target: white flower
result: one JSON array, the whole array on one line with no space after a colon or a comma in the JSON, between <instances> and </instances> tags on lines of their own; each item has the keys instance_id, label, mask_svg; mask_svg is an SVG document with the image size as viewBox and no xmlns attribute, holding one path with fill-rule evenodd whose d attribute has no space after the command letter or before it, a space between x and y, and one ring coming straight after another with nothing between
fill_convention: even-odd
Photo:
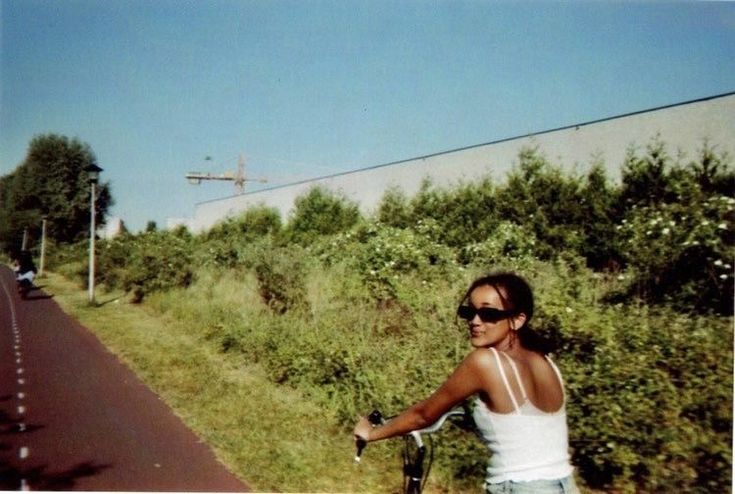
<instances>
[{"instance_id":1,"label":"white flower","mask_svg":"<svg viewBox=\"0 0 735 494\"><path fill-rule=\"evenodd\" d=\"M625 278L625 276L621 274L622 275L618 275L617 280L619 281L623 281Z\"/></svg>"},{"instance_id":2,"label":"white flower","mask_svg":"<svg viewBox=\"0 0 735 494\"><path fill-rule=\"evenodd\" d=\"M566 307L565 309L567 313L572 313L573 311L574 310L570 307Z\"/></svg>"},{"instance_id":3,"label":"white flower","mask_svg":"<svg viewBox=\"0 0 735 494\"><path fill-rule=\"evenodd\" d=\"M719 278L724 280L728 278L728 275L727 274L723 274L719 276Z\"/></svg>"},{"instance_id":4,"label":"white flower","mask_svg":"<svg viewBox=\"0 0 735 494\"><path fill-rule=\"evenodd\" d=\"M667 227L662 230L662 234L664 235L668 235L670 233L670 229Z\"/></svg>"},{"instance_id":5,"label":"white flower","mask_svg":"<svg viewBox=\"0 0 735 494\"><path fill-rule=\"evenodd\" d=\"M724 223L720 223L717 227L718 229L722 229L723 230L727 229L727 224L723 222Z\"/></svg>"},{"instance_id":6,"label":"white flower","mask_svg":"<svg viewBox=\"0 0 735 494\"><path fill-rule=\"evenodd\" d=\"M714 262L714 265L717 266L721 266L723 265L723 261L718 259L718 260Z\"/></svg>"}]
</instances>

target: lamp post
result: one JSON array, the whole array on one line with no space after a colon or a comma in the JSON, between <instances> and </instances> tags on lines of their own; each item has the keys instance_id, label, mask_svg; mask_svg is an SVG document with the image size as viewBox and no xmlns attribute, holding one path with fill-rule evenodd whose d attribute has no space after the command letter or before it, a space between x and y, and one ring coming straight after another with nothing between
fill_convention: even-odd
<instances>
[{"instance_id":1,"label":"lamp post","mask_svg":"<svg viewBox=\"0 0 735 494\"><path fill-rule=\"evenodd\" d=\"M91 187L90 228L89 268L88 293L90 303L94 303L94 290L95 268L95 235L96 227L95 223L96 217L96 196L96 185L99 179L99 173L104 170L93 163L86 167L85 170L88 174Z\"/></svg>"},{"instance_id":2,"label":"lamp post","mask_svg":"<svg viewBox=\"0 0 735 494\"><path fill-rule=\"evenodd\" d=\"M45 262L46 241L47 221L47 217L45 214L42 218L42 232L41 243L40 264L38 274L40 276L42 276L44 272Z\"/></svg>"}]
</instances>

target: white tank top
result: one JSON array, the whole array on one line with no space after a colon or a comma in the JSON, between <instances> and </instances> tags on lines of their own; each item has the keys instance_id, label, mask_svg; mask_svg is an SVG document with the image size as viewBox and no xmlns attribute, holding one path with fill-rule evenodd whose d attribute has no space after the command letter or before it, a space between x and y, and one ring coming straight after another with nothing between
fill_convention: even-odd
<instances>
[{"instance_id":1,"label":"white tank top","mask_svg":"<svg viewBox=\"0 0 735 494\"><path fill-rule=\"evenodd\" d=\"M546 479L559 479L571 475L573 471L569 458L568 447L568 434L566 418L566 395L560 410L553 412L545 412L539 409L529 400L514 361L506 354L490 348L496 359L502 379L513 403L515 410L509 413L497 413L489 410L483 401L478 398L473 414L479 437L488 448L491 454L486 479L487 483L497 483L507 481L528 481ZM499 356L500 352L509 362L522 393L522 399L519 403L512 391ZM563 383L560 372L554 363L547 357L558 378L563 389Z\"/></svg>"}]
</instances>

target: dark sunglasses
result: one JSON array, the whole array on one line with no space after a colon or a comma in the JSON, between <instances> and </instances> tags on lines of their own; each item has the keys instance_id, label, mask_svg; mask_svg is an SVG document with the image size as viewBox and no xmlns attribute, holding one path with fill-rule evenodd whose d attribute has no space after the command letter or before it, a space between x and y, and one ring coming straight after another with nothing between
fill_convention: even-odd
<instances>
[{"instance_id":1,"label":"dark sunglasses","mask_svg":"<svg viewBox=\"0 0 735 494\"><path fill-rule=\"evenodd\" d=\"M468 305L462 305L458 307L457 314L460 318L470 321L477 315L478 315L481 321L487 323L493 323L510 317L516 314L516 311L510 310L503 310L487 307L476 308Z\"/></svg>"}]
</instances>

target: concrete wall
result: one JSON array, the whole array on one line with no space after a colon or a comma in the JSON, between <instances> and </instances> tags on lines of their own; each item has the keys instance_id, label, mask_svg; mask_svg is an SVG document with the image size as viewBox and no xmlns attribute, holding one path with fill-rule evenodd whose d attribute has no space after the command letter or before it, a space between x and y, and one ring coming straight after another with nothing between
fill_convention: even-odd
<instances>
[{"instance_id":1,"label":"concrete wall","mask_svg":"<svg viewBox=\"0 0 735 494\"><path fill-rule=\"evenodd\" d=\"M206 230L217 222L257 205L264 205L278 209L286 222L296 199L318 185L342 194L356 202L364 213L374 212L388 187L399 187L410 197L418 191L423 178L430 178L434 184L447 186L489 175L500 182L518 162L518 152L525 147L534 146L552 162L567 169L584 173L595 159L603 160L611 178L619 178L626 151L632 146L643 150L656 135L660 136L672 157L682 152L686 162L695 159L705 140L715 145L718 152L724 151L735 158L735 93L724 95L567 127L397 162L272 188L197 204L194 218L176 221L185 224L194 232Z\"/></svg>"}]
</instances>

